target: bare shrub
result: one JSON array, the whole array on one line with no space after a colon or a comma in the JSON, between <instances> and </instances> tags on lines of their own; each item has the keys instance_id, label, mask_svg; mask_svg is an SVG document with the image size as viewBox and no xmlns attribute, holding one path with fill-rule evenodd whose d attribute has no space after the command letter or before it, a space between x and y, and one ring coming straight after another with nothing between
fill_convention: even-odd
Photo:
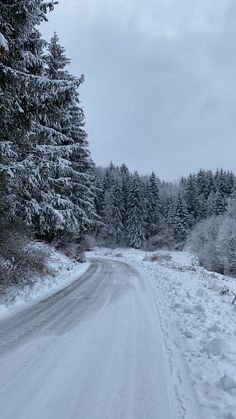
<instances>
[{"instance_id":1,"label":"bare shrub","mask_svg":"<svg viewBox=\"0 0 236 419\"><path fill-rule=\"evenodd\" d=\"M80 263L84 263L86 260L84 253L84 251L81 244L77 243L60 243L56 248L62 252L65 256L76 261Z\"/></svg>"},{"instance_id":2,"label":"bare shrub","mask_svg":"<svg viewBox=\"0 0 236 419\"><path fill-rule=\"evenodd\" d=\"M75 258L76 261L80 263L85 263L86 261L85 255L83 254L78 254Z\"/></svg>"},{"instance_id":3,"label":"bare shrub","mask_svg":"<svg viewBox=\"0 0 236 419\"><path fill-rule=\"evenodd\" d=\"M51 254L51 250L49 246L44 245L38 242L29 242L31 243L25 247L24 251L25 267L27 267L29 271L29 272L33 272L38 273L45 275L50 274L52 273L50 269L48 268L47 263L50 258Z\"/></svg>"},{"instance_id":4,"label":"bare shrub","mask_svg":"<svg viewBox=\"0 0 236 419\"><path fill-rule=\"evenodd\" d=\"M47 262L50 256L50 248L37 242L33 242L30 238L24 231L20 231L13 226L13 227L1 229L0 240L0 289L1 293L6 292L10 286L20 286L34 281L34 279L37 273L45 275L50 273L47 266Z\"/></svg>"},{"instance_id":5,"label":"bare shrub","mask_svg":"<svg viewBox=\"0 0 236 419\"><path fill-rule=\"evenodd\" d=\"M166 254L160 255L162 254L156 254L152 255L150 260L152 261L161 262L170 262L172 258L171 257L170 255Z\"/></svg>"},{"instance_id":6,"label":"bare shrub","mask_svg":"<svg viewBox=\"0 0 236 419\"><path fill-rule=\"evenodd\" d=\"M172 258L171 259L171 255L165 254L160 254L156 253L154 254L153 254L149 256L145 256L145 258L143 260L147 261L163 263L164 262L170 262Z\"/></svg>"}]
</instances>

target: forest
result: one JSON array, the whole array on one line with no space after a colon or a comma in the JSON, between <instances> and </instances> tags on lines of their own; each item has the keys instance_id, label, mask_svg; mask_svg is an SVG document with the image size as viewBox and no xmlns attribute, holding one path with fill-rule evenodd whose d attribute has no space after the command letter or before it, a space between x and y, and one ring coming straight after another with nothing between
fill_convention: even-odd
<instances>
[{"instance_id":1,"label":"forest","mask_svg":"<svg viewBox=\"0 0 236 419\"><path fill-rule=\"evenodd\" d=\"M56 32L48 43L43 38L39 28L47 19L57 2L37 0L19 1L6 0L1 3L0 30L0 201L0 228L1 278L6 274L6 261L13 257L15 263L24 260L32 267L35 263L28 254L27 240L40 240L61 248L76 244L80 250L95 245L116 247L126 246L151 250L165 248L182 250L187 248L198 256L201 264L209 269L232 275L236 275L236 178L233 173L220 169L215 172L203 170L182 178L177 182L166 182L158 179L158 166L155 173L148 174L131 173L125 163L118 167L112 163L106 168L96 166L91 157L85 126L85 118L78 87L84 82L84 76L76 77L70 73L69 60Z\"/></svg>"},{"instance_id":2,"label":"forest","mask_svg":"<svg viewBox=\"0 0 236 419\"><path fill-rule=\"evenodd\" d=\"M96 211L102 222L97 233L97 240L99 244L111 246L128 246L149 250L153 250L165 248L181 250L185 249L189 250L198 256L201 264L211 270L229 274L236 274L236 179L233 173L221 169L214 172L201 170L197 173L181 178L179 182L174 183L161 181L153 172L150 176L130 172L125 164L119 167L115 166L111 163L107 168L95 168Z\"/></svg>"},{"instance_id":3,"label":"forest","mask_svg":"<svg viewBox=\"0 0 236 419\"><path fill-rule=\"evenodd\" d=\"M235 39L236 2L139 0L0 0L0 372L0 419L236 419L236 171L234 162L236 102L234 88L236 63L234 59Z\"/></svg>"}]
</instances>

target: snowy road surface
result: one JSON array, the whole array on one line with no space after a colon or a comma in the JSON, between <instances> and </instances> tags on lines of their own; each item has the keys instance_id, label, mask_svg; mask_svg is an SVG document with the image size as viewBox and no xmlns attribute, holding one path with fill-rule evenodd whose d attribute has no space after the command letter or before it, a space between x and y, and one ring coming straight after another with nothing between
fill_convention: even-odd
<instances>
[{"instance_id":1,"label":"snowy road surface","mask_svg":"<svg viewBox=\"0 0 236 419\"><path fill-rule=\"evenodd\" d=\"M165 419L171 419L170 391L167 387L163 366L162 344L152 295L142 278L129 265L116 261L94 260L86 273L77 281L44 300L19 310L11 316L1 320L0 325L0 419Z\"/></svg>"}]
</instances>

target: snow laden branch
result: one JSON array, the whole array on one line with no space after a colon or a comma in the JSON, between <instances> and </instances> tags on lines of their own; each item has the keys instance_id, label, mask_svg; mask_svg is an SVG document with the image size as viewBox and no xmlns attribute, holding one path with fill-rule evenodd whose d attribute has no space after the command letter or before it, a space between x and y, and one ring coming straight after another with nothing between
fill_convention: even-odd
<instances>
[{"instance_id":1,"label":"snow laden branch","mask_svg":"<svg viewBox=\"0 0 236 419\"><path fill-rule=\"evenodd\" d=\"M12 220L24 223L34 231L36 236L48 240L81 240L96 223L96 213L94 205L95 195L93 191L92 174L92 166L84 124L84 114L80 102L78 88L84 80L84 75L78 78L70 74L66 68L70 62L60 44L58 35L54 34L50 42L45 42L38 28L41 22L46 19L46 12L51 11L58 1L27 0L21 1L13 0L10 7L2 7L1 25L4 29L3 34L11 48L1 64L0 96L1 116L0 138L3 142L0 151L1 200L4 204L4 210L0 215L0 222L6 223ZM17 27L17 37L13 34Z\"/></svg>"}]
</instances>

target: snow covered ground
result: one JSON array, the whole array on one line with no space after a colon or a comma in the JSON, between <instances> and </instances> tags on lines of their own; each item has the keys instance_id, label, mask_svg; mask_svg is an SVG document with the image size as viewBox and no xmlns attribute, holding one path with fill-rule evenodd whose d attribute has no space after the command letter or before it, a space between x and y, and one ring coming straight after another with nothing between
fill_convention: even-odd
<instances>
[{"instance_id":1,"label":"snow covered ground","mask_svg":"<svg viewBox=\"0 0 236 419\"><path fill-rule=\"evenodd\" d=\"M0 321L0 393L1 419L122 419L199 419L193 410L188 416L176 402L172 384L166 372L166 366L162 335L160 331L154 299L148 283L137 271L124 262L98 259L91 261L90 267L82 277L53 295L21 309Z\"/></svg>"},{"instance_id":2,"label":"snow covered ground","mask_svg":"<svg viewBox=\"0 0 236 419\"><path fill-rule=\"evenodd\" d=\"M43 275L35 277L32 283L24 286L23 288L13 287L10 289L8 294L0 297L0 318L11 313L19 307L44 298L64 287L79 278L88 268L90 264L89 262L81 263L75 261L66 256L62 253L50 247L48 251L50 255L47 265L51 274L43 276Z\"/></svg>"},{"instance_id":3,"label":"snow covered ground","mask_svg":"<svg viewBox=\"0 0 236 419\"><path fill-rule=\"evenodd\" d=\"M9 394L14 394L14 404L22 408L22 419L32 417L32 410L38 402L37 397L45 397L45 392L39 388L32 395L32 407L25 417L25 404L20 404L31 385L34 374L41 374L38 364L38 356L44 369L41 380L46 380L48 370L46 359L51 359L50 367L52 371L47 391L52 396L43 406L37 417L54 408L58 402L58 390L52 390L54 375L60 374L61 384L65 378L64 368L58 370L53 361L58 348L62 365L66 359L66 371L73 371L76 364L76 375L71 382L69 374L66 383L66 397L62 400L66 410L72 397L75 404L77 399L81 406L72 409L69 417L74 418L78 409L86 417L96 417L105 412L109 416L113 410L113 404L102 405L105 392L109 392L111 399L121 409L131 405L134 377L143 374L142 382L144 386L152 379L153 384L138 408L149 409L147 417L153 418L152 413L158 409L154 402L161 393L161 388L167 384L169 401L175 413L172 418L201 419L236 419L236 334L235 327L236 305L232 303L236 293L236 279L209 272L198 266L196 258L190 254L182 252L147 252L130 249L102 249L87 253L89 257L109 259L126 262L140 272L142 281L124 266L117 264L100 266L98 262L78 263L54 251L48 266L55 272L51 277L38 278L34 285L13 292L7 303L0 305L0 316L2 320L2 365L9 365L9 358L14 357L11 370L12 376L8 377L9 371L6 367L2 380L7 383L6 389L0 395L4 409L4 418L14 418L15 406L13 410L5 403ZM90 376L107 379L100 399L94 398L93 416L89 416L90 401L81 399L85 386L94 387L91 394L95 395L98 387L87 378L87 367L83 370L83 365L103 365L98 377L96 368L90 368ZM37 354L38 338L45 340L48 352L45 359L44 352ZM15 391L24 373L28 386L19 393ZM168 399L161 407L163 419L169 417ZM118 358L125 361L128 365L121 370L116 366ZM85 281L73 284L90 266ZM144 293L146 286L153 293L155 306L153 310L149 291ZM74 381L80 391L69 397ZM150 373L150 356L153 364L157 363L155 373ZM129 363L125 356L128 347L130 360L136 359L135 363ZM72 346L67 342L73 324ZM33 344L37 345L26 354L25 346ZM78 361L70 368L71 353ZM111 362L105 376L103 371L109 358ZM158 370L163 363L164 370L156 381ZM126 385L128 393L116 395ZM111 417L117 419L118 411L114 410ZM152 338L148 331L157 327ZM63 408L56 413L65 417ZM19 350L25 354L25 361L19 354ZM151 406L148 401L151 393L153 397ZM90 328L89 341L84 342ZM158 385L158 394L152 394ZM149 355L143 357L144 348ZM126 376L126 370L130 372L130 377ZM60 289L61 293L52 295ZM64 287L71 283L69 289ZM149 329L145 330L149 321ZM96 355L92 349L96 347ZM103 344L109 341L109 346ZM138 418L136 414L130 417ZM101 315L97 316L97 309Z\"/></svg>"},{"instance_id":4,"label":"snow covered ground","mask_svg":"<svg viewBox=\"0 0 236 419\"><path fill-rule=\"evenodd\" d=\"M128 249L95 249L90 255L112 258L126 261L140 271L143 277L147 279L153 291L165 344L165 349L177 396L182 401L183 412L191 398L191 388L201 407L203 419L236 419L236 331L235 327L236 303L232 304L236 290L236 279L209 272L203 268L197 266L197 259L188 253L180 252L158 252L157 261L150 261L154 253Z\"/></svg>"}]
</instances>

